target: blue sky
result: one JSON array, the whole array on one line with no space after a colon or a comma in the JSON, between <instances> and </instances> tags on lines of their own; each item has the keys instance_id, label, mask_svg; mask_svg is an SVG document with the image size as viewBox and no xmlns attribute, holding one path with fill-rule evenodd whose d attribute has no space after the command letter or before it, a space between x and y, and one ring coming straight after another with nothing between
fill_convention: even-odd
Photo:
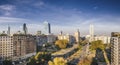
<instances>
[{"instance_id":1,"label":"blue sky","mask_svg":"<svg viewBox=\"0 0 120 65\"><path fill-rule=\"evenodd\" d=\"M7 26L10 25L12 29L11 28L12 33L17 31L20 30L22 31L22 25L23 23L27 23L29 33L34 33L38 30L40 30L44 32L43 29L43 22L45 21L49 21L47 22L51 23L53 33L58 34L61 30L65 33L68 33L73 34L78 28L83 36L84 35L89 34L89 26L90 24L94 24L95 30L95 34L101 34L99 35L105 34L109 34L113 31L117 32L116 31L120 32L120 0L0 0L0 31L7 30Z\"/></svg>"}]
</instances>

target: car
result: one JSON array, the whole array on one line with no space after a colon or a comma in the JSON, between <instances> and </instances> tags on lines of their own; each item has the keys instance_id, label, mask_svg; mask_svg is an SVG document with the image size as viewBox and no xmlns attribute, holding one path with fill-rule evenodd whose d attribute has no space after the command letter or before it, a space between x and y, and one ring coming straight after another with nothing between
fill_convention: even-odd
<instances>
[{"instance_id":1,"label":"car","mask_svg":"<svg viewBox=\"0 0 120 65\"><path fill-rule=\"evenodd\" d=\"M21 64L23 62L20 61L19 63Z\"/></svg>"}]
</instances>

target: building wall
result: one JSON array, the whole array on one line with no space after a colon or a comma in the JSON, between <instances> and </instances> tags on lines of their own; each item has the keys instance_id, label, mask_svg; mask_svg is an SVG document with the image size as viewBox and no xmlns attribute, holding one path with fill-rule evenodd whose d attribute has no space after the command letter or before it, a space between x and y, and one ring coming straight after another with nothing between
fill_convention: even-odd
<instances>
[{"instance_id":1,"label":"building wall","mask_svg":"<svg viewBox=\"0 0 120 65\"><path fill-rule=\"evenodd\" d=\"M14 49L13 48L14 53L14 57L19 58L24 58L26 54L35 53L36 51L36 42L35 38L31 35L25 35L21 34L23 35L19 34L15 34L17 35L13 35L13 39Z\"/></svg>"},{"instance_id":2,"label":"building wall","mask_svg":"<svg viewBox=\"0 0 120 65\"><path fill-rule=\"evenodd\" d=\"M75 35L75 38L76 42L80 42L80 33L78 29L77 33L76 31L74 37Z\"/></svg>"},{"instance_id":3,"label":"building wall","mask_svg":"<svg viewBox=\"0 0 120 65\"><path fill-rule=\"evenodd\" d=\"M111 43L110 41L111 45L111 65L120 65L120 32L112 32L111 35Z\"/></svg>"},{"instance_id":4,"label":"building wall","mask_svg":"<svg viewBox=\"0 0 120 65\"><path fill-rule=\"evenodd\" d=\"M120 63L120 58L119 60L120 56L119 53L120 53L119 49L120 43L120 38L116 37L112 37L111 40L111 65L119 65Z\"/></svg>"},{"instance_id":5,"label":"building wall","mask_svg":"<svg viewBox=\"0 0 120 65\"><path fill-rule=\"evenodd\" d=\"M12 36L6 36L8 35L4 36L0 36L0 55L2 58L3 59L11 59L13 56L13 41Z\"/></svg>"},{"instance_id":6,"label":"building wall","mask_svg":"<svg viewBox=\"0 0 120 65\"><path fill-rule=\"evenodd\" d=\"M68 35L58 35L58 40L68 40L69 43L72 44L75 42L75 37L71 35L66 34Z\"/></svg>"},{"instance_id":7,"label":"building wall","mask_svg":"<svg viewBox=\"0 0 120 65\"><path fill-rule=\"evenodd\" d=\"M90 41L94 41L94 25L92 24L90 24L90 28L89 33L90 33L90 37L89 41L92 42Z\"/></svg>"},{"instance_id":8,"label":"building wall","mask_svg":"<svg viewBox=\"0 0 120 65\"><path fill-rule=\"evenodd\" d=\"M104 44L106 44L110 43L110 38L112 37L106 36L98 36L94 37L94 39L95 41L99 40L103 41Z\"/></svg>"},{"instance_id":9,"label":"building wall","mask_svg":"<svg viewBox=\"0 0 120 65\"><path fill-rule=\"evenodd\" d=\"M47 36L45 35L38 35L40 36L36 36L37 45L40 46L41 46L46 43L47 43Z\"/></svg>"},{"instance_id":10,"label":"building wall","mask_svg":"<svg viewBox=\"0 0 120 65\"><path fill-rule=\"evenodd\" d=\"M56 36L51 34L52 35L47 35L47 42L50 43L54 43L56 40Z\"/></svg>"}]
</instances>

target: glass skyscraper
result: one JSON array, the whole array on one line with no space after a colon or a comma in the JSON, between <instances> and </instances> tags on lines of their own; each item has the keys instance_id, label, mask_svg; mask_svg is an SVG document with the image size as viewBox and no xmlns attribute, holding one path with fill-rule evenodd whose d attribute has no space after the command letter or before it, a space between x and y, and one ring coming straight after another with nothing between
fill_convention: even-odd
<instances>
[{"instance_id":1,"label":"glass skyscraper","mask_svg":"<svg viewBox=\"0 0 120 65\"><path fill-rule=\"evenodd\" d=\"M44 28L46 36L47 35L51 34L51 29L50 22L49 24L46 20L44 23Z\"/></svg>"}]
</instances>

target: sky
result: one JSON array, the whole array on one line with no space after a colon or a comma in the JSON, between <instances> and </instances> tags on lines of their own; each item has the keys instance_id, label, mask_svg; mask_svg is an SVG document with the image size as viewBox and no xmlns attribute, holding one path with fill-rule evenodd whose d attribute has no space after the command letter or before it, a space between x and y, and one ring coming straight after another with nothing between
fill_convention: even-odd
<instances>
[{"instance_id":1,"label":"sky","mask_svg":"<svg viewBox=\"0 0 120 65\"><path fill-rule=\"evenodd\" d=\"M21 32L23 23L26 23L28 28L29 33L35 34L37 32L35 31L41 30L43 34L44 32L44 26L43 22L47 21L48 22L52 25L51 26L52 33L57 34L59 34L62 30L64 34L68 33L70 34L74 34L74 33L78 28L80 31L81 35L85 35L89 34L89 25L92 24L94 25L94 30L96 35L110 35L111 32L120 32L120 0L0 0L0 32L5 31L6 31L8 26L12 27L11 28L11 32L14 33L20 30Z\"/></svg>"}]
</instances>

